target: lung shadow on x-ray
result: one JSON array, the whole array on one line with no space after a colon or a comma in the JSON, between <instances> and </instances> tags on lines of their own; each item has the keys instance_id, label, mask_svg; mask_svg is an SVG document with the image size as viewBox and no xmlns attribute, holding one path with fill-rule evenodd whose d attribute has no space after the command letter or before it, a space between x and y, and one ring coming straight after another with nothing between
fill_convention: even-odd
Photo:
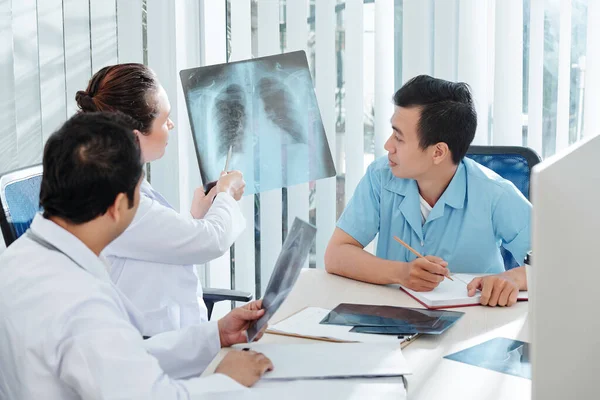
<instances>
[{"instance_id":1,"label":"lung shadow on x-ray","mask_svg":"<svg viewBox=\"0 0 600 400\"><path fill-rule=\"evenodd\" d=\"M278 126L290 135L294 143L299 143L306 144L307 142L302 126L295 117L296 103L295 99L286 84L276 79L268 77L262 77L257 84L260 98L263 100L266 116Z\"/></svg>"},{"instance_id":2,"label":"lung shadow on x-ray","mask_svg":"<svg viewBox=\"0 0 600 400\"><path fill-rule=\"evenodd\" d=\"M241 86L237 84L231 84L224 88L215 99L213 113L220 134L219 139L218 153L222 156L226 155L231 145L235 154L243 151L244 136L248 122L246 94ZM286 84L277 79L266 77L260 79L257 85L258 94L263 103L263 107L266 117L287 134L293 143L308 143L302 128L296 117L296 100Z\"/></svg>"},{"instance_id":3,"label":"lung shadow on x-ray","mask_svg":"<svg viewBox=\"0 0 600 400\"><path fill-rule=\"evenodd\" d=\"M219 139L218 153L223 156L227 154L230 146L233 146L233 152L242 152L245 130L247 124L246 103L246 96L241 86L237 84L231 84L218 94L214 102L213 112L218 128L220 132Z\"/></svg>"}]
</instances>

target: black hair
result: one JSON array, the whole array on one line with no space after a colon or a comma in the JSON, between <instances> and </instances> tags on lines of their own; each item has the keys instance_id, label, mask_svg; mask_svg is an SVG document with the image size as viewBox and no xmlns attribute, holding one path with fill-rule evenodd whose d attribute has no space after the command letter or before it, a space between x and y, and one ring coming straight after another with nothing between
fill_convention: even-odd
<instances>
[{"instance_id":1,"label":"black hair","mask_svg":"<svg viewBox=\"0 0 600 400\"><path fill-rule=\"evenodd\" d=\"M475 136L477 125L477 116L469 85L462 82L452 82L425 75L419 75L406 82L394 95L395 106L407 108L420 107L420 119L418 125L419 145L423 149L440 142L446 143L451 153L454 164L458 164L465 156L469 147Z\"/></svg>"},{"instance_id":2,"label":"black hair","mask_svg":"<svg viewBox=\"0 0 600 400\"><path fill-rule=\"evenodd\" d=\"M68 120L63 126L50 136L44 148L43 163L43 174L40 195L40 205L44 210L44 217L59 217L76 224L88 222L105 213L114 202L119 193L126 193L130 209L134 204L134 193L143 171L143 166L139 144L133 132L137 122L131 118L121 113L94 112L77 114Z\"/></svg>"}]
</instances>

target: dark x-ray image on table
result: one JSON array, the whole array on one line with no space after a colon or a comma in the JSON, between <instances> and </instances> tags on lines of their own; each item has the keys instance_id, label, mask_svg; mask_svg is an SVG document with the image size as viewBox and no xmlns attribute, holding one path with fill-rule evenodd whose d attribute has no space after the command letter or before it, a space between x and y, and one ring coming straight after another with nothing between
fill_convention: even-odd
<instances>
[{"instance_id":1,"label":"dark x-ray image on table","mask_svg":"<svg viewBox=\"0 0 600 400\"><path fill-rule=\"evenodd\" d=\"M202 177L204 184L218 179L230 148L232 149L230 168L242 171L247 185L245 194L252 194L335 176L335 170L329 146L321 118L305 53L301 51L231 63L182 70L180 74Z\"/></svg>"},{"instance_id":2,"label":"dark x-ray image on table","mask_svg":"<svg viewBox=\"0 0 600 400\"><path fill-rule=\"evenodd\" d=\"M320 323L334 325L355 326L350 332L399 335L404 334L442 334L460 319L464 314L463 312L440 310L435 310L377 305L361 304L341 303L332 310Z\"/></svg>"}]
</instances>

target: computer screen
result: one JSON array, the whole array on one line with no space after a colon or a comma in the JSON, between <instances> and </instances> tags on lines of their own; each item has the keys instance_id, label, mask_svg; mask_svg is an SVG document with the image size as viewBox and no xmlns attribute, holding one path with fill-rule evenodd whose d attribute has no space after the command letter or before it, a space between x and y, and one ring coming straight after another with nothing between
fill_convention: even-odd
<instances>
[{"instance_id":1,"label":"computer screen","mask_svg":"<svg viewBox=\"0 0 600 400\"><path fill-rule=\"evenodd\" d=\"M600 266L596 250L600 241L600 136L595 136L575 145L534 167L532 174L532 201L533 205L532 224L532 288L528 288L530 296L530 325L532 348L532 379L533 399L573 399L598 397L597 373L600 356L600 319L598 313L598 294L600 290L600 279L596 279Z\"/></svg>"}]
</instances>

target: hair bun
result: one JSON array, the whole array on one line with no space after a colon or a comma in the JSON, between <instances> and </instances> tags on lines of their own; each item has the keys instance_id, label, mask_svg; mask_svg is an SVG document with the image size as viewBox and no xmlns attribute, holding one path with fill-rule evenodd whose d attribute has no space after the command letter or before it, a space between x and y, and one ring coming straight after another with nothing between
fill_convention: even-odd
<instances>
[{"instance_id":1,"label":"hair bun","mask_svg":"<svg viewBox=\"0 0 600 400\"><path fill-rule=\"evenodd\" d=\"M99 111L93 99L88 92L79 90L76 94L75 99L79 108L84 112L90 112Z\"/></svg>"}]
</instances>

